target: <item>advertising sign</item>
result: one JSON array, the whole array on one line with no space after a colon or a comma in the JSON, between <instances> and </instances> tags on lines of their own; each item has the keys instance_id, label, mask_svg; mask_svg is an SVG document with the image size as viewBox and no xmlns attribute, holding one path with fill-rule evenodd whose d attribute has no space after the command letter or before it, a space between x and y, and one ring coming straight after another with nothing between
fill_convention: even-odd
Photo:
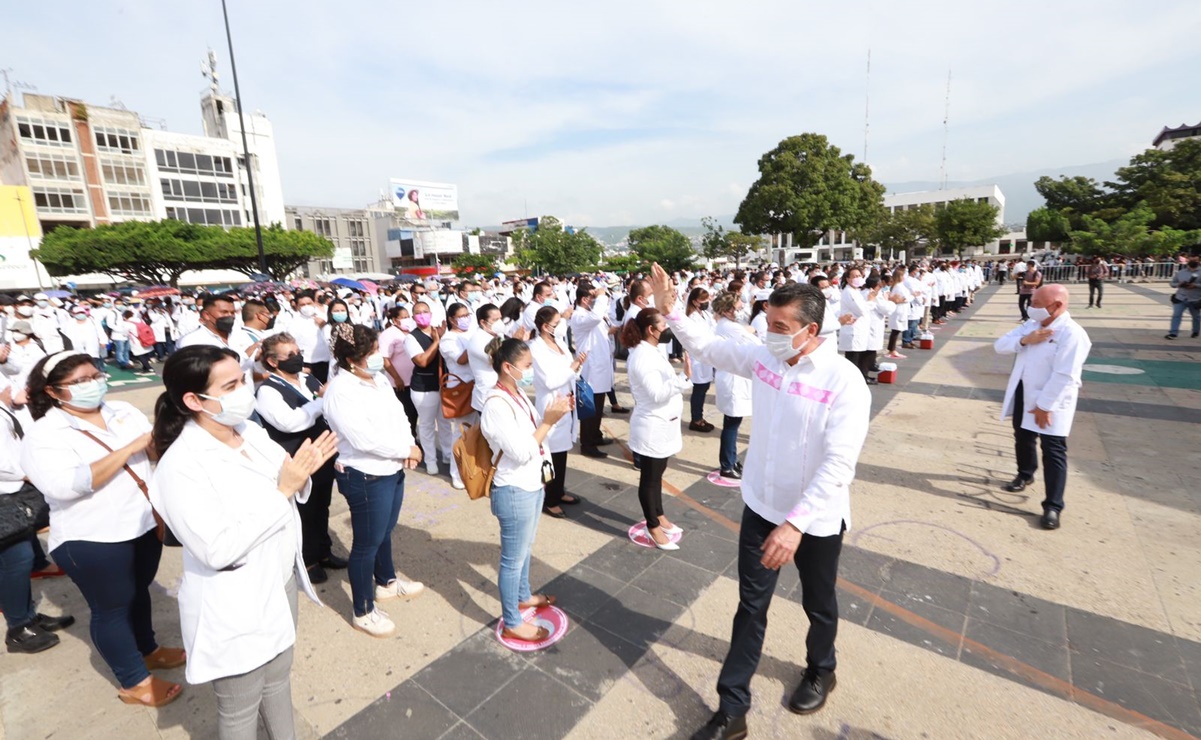
<instances>
[{"instance_id":1,"label":"advertising sign","mask_svg":"<svg viewBox=\"0 0 1201 740\"><path fill-rule=\"evenodd\" d=\"M459 221L459 211L457 186L453 184L427 182L411 180L391 179L389 189L394 207L405 220L417 224L437 224Z\"/></svg>"},{"instance_id":2,"label":"advertising sign","mask_svg":"<svg viewBox=\"0 0 1201 740\"><path fill-rule=\"evenodd\" d=\"M332 266L334 270L345 269L353 269L353 255L350 247L337 247L334 251L332 262Z\"/></svg>"}]
</instances>

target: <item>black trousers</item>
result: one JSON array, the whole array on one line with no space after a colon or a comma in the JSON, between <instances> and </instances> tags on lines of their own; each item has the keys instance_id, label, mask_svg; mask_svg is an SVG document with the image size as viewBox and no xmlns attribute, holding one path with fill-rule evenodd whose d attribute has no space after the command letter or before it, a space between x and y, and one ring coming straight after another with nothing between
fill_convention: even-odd
<instances>
[{"instance_id":1,"label":"black trousers","mask_svg":"<svg viewBox=\"0 0 1201 740\"><path fill-rule=\"evenodd\" d=\"M565 490L565 483L567 468L567 451L551 453L554 470L554 477L551 482L545 484L543 508L560 506Z\"/></svg>"},{"instance_id":2,"label":"black trousers","mask_svg":"<svg viewBox=\"0 0 1201 740\"><path fill-rule=\"evenodd\" d=\"M602 439L601 425L602 421L606 394L602 393L594 393L594 402L597 412L592 418L580 420L580 443L581 449L595 449Z\"/></svg>"},{"instance_id":3,"label":"black trousers","mask_svg":"<svg viewBox=\"0 0 1201 740\"><path fill-rule=\"evenodd\" d=\"M1015 438L1015 450L1019 475L1027 481L1032 481L1039 467L1038 448L1041 441L1045 494L1042 506L1044 510L1052 509L1058 512L1063 510L1067 475L1067 437L1042 434L1021 428L1024 405L1023 385L1020 381L1015 392L1013 422Z\"/></svg>"},{"instance_id":4,"label":"black trousers","mask_svg":"<svg viewBox=\"0 0 1201 740\"><path fill-rule=\"evenodd\" d=\"M847 351L845 354L846 359L854 364L860 371L865 379L869 378L869 373L875 368L877 352L872 349L867 351Z\"/></svg>"},{"instance_id":5,"label":"black trousers","mask_svg":"<svg viewBox=\"0 0 1201 740\"><path fill-rule=\"evenodd\" d=\"M411 390L408 385L403 388L395 389L395 394L402 404L405 411L406 417L409 421L412 433L415 439L417 438L417 427L418 413L411 396Z\"/></svg>"},{"instance_id":6,"label":"black trousers","mask_svg":"<svg viewBox=\"0 0 1201 740\"><path fill-rule=\"evenodd\" d=\"M777 526L744 507L740 534L738 564L740 601L733 623L730 645L717 684L721 710L733 717L746 715L751 705L750 684L760 659L766 630L768 612L780 571L766 568L761 563L763 543ZM836 584L842 538L840 534L822 537L803 535L794 559L800 575L803 608L810 623L806 638L807 664L810 669L832 672L836 667L835 642L838 618Z\"/></svg>"},{"instance_id":7,"label":"black trousers","mask_svg":"<svg viewBox=\"0 0 1201 740\"><path fill-rule=\"evenodd\" d=\"M639 487L638 494L648 530L659 527L659 517L663 515L662 496L662 479L668 463L668 458L655 458L640 456L641 462Z\"/></svg>"},{"instance_id":8,"label":"black trousers","mask_svg":"<svg viewBox=\"0 0 1201 740\"><path fill-rule=\"evenodd\" d=\"M1103 281L1099 279L1088 279L1089 291L1089 306L1093 306L1095 297L1095 306L1101 307L1103 292Z\"/></svg>"},{"instance_id":9,"label":"black trousers","mask_svg":"<svg viewBox=\"0 0 1201 740\"><path fill-rule=\"evenodd\" d=\"M1032 294L1020 294L1018 300L1018 306L1022 320L1025 321L1029 319L1027 310L1032 298Z\"/></svg>"},{"instance_id":10,"label":"black trousers","mask_svg":"<svg viewBox=\"0 0 1201 740\"><path fill-rule=\"evenodd\" d=\"M306 566L314 565L331 553L332 540L329 534L329 512L335 475L336 456L328 461L311 476L311 491L307 502L297 504L301 520L302 534L302 555Z\"/></svg>"}]
</instances>

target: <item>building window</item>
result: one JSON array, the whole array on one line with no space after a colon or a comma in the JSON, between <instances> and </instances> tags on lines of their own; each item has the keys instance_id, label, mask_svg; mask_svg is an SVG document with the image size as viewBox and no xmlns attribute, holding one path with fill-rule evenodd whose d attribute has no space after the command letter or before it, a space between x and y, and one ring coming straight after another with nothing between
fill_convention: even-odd
<instances>
[{"instance_id":1,"label":"building window","mask_svg":"<svg viewBox=\"0 0 1201 740\"><path fill-rule=\"evenodd\" d=\"M294 229L298 231L302 231L304 230L303 226L303 222L301 217L294 217Z\"/></svg>"},{"instance_id":2,"label":"building window","mask_svg":"<svg viewBox=\"0 0 1201 740\"><path fill-rule=\"evenodd\" d=\"M87 215L88 211L83 191L74 189L46 187L33 188L35 204L37 208L50 213L75 214Z\"/></svg>"},{"instance_id":3,"label":"building window","mask_svg":"<svg viewBox=\"0 0 1201 740\"><path fill-rule=\"evenodd\" d=\"M70 126L66 123L36 116L17 116L18 133L22 139L38 144L52 146L68 146L72 142Z\"/></svg>"},{"instance_id":4,"label":"building window","mask_svg":"<svg viewBox=\"0 0 1201 740\"><path fill-rule=\"evenodd\" d=\"M59 154L45 153L33 153L26 157L26 163L30 176L36 178L59 179L78 179L79 175L78 165L74 157Z\"/></svg>"},{"instance_id":5,"label":"building window","mask_svg":"<svg viewBox=\"0 0 1201 740\"><path fill-rule=\"evenodd\" d=\"M314 218L313 220L314 232L320 235L328 238L332 236L333 233L331 225L331 220L327 218Z\"/></svg>"},{"instance_id":6,"label":"building window","mask_svg":"<svg viewBox=\"0 0 1201 740\"><path fill-rule=\"evenodd\" d=\"M117 193L108 195L108 201L111 214L115 216L146 217L151 215L151 203L149 198L143 194L133 193Z\"/></svg>"},{"instance_id":7,"label":"building window","mask_svg":"<svg viewBox=\"0 0 1201 740\"><path fill-rule=\"evenodd\" d=\"M174 172L224 178L233 178L233 172L230 158L226 157L169 150L155 149L155 156L159 169L166 172Z\"/></svg>"},{"instance_id":8,"label":"building window","mask_svg":"<svg viewBox=\"0 0 1201 740\"><path fill-rule=\"evenodd\" d=\"M97 126L94 130L94 135L98 151L110 153L135 154L140 151L138 132L126 129Z\"/></svg>"},{"instance_id":9,"label":"building window","mask_svg":"<svg viewBox=\"0 0 1201 740\"><path fill-rule=\"evenodd\" d=\"M146 184L144 169L140 164L117 161L110 162L104 161L101 165L102 175L106 183L118 185L136 185L141 186Z\"/></svg>"},{"instance_id":10,"label":"building window","mask_svg":"<svg viewBox=\"0 0 1201 740\"><path fill-rule=\"evenodd\" d=\"M166 217L200 225L212 225L228 227L242 225L241 213L232 210L218 209L166 207Z\"/></svg>"},{"instance_id":11,"label":"building window","mask_svg":"<svg viewBox=\"0 0 1201 740\"><path fill-rule=\"evenodd\" d=\"M188 202L205 203L222 203L237 204L237 192L232 183L203 181L184 180L161 178L160 183L164 198Z\"/></svg>"}]
</instances>

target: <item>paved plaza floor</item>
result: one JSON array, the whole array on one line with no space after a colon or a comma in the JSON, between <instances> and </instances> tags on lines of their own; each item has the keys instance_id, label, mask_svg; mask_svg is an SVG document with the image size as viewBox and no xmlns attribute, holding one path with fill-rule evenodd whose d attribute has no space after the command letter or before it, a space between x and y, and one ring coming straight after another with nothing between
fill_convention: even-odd
<instances>
[{"instance_id":1,"label":"paved plaza floor","mask_svg":"<svg viewBox=\"0 0 1201 740\"><path fill-rule=\"evenodd\" d=\"M751 737L851 739L888 738L1201 737L1201 339L1163 340L1170 308L1166 285L1108 286L1103 309L1085 310L1087 289L1073 285L1074 314L1094 341L1069 450L1069 481L1061 530L1040 530L1041 480L1019 495L1000 490L1014 474L1011 426L997 419L1011 360L993 353L991 341L1017 324L1016 298L1009 286L985 288L975 306L937 332L934 351L909 351L896 385L873 387L873 420L852 493L853 526L846 536L841 569L838 685L822 712L794 717L783 705L804 668L804 617L795 567L782 570L749 718ZM587 500L564 520L541 518L531 571L534 588L555 594L572 623L564 639L540 653L513 653L496 642L498 530L486 501L473 502L441 478L411 472L394 544L399 570L429 587L417 601L385 606L400 628L393 639L375 640L350 628L350 587L342 571L318 588L327 608L302 600L292 688L301 738L686 738L716 707L715 685L737 600L736 541L742 506L737 490L708 482L717 458L717 434L685 433L685 448L666 472L668 515L686 529L678 553L644 549L628 541L627 530L641 518L636 495L637 473L616 444L605 461L571 455L567 488ZM87 607L69 580L35 581L41 611L79 616L59 647L36 656L0 655L0 739L214 737L215 703L209 686L186 687L182 699L158 711L126 707L87 638ZM155 587L156 627L162 644L180 644L175 592L182 568L179 550L166 550ZM351 543L345 502L335 495L331 522L340 553ZM158 386L141 383L114 393L149 412ZM627 438L627 420L613 416L604 425L618 440ZM788 434L755 427L754 434ZM163 675L183 681L182 669Z\"/></svg>"}]
</instances>

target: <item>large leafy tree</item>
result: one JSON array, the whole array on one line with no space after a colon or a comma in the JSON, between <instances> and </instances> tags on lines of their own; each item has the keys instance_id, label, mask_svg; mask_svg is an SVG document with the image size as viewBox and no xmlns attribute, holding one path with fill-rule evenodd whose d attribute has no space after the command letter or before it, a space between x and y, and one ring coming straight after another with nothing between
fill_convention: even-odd
<instances>
[{"instance_id":1,"label":"large leafy tree","mask_svg":"<svg viewBox=\"0 0 1201 740\"><path fill-rule=\"evenodd\" d=\"M966 247L982 246L1004 235L1005 229L997 224L998 207L989 203L966 198L947 202L945 207L935 209L933 243L943 252L959 254Z\"/></svg>"},{"instance_id":2,"label":"large leafy tree","mask_svg":"<svg viewBox=\"0 0 1201 740\"><path fill-rule=\"evenodd\" d=\"M1032 241L1061 243L1068 240L1071 227L1070 219L1060 211L1054 210L1049 207L1040 207L1030 212L1027 217L1026 228L1027 238Z\"/></svg>"},{"instance_id":3,"label":"large leafy tree","mask_svg":"<svg viewBox=\"0 0 1201 740\"><path fill-rule=\"evenodd\" d=\"M904 210L900 207L891 212L886 210L868 226L856 233L856 237L864 243L878 247L881 255L891 258L902 251L911 256L920 248L927 244L935 237L934 210L932 204L920 204Z\"/></svg>"},{"instance_id":4,"label":"large leafy tree","mask_svg":"<svg viewBox=\"0 0 1201 740\"><path fill-rule=\"evenodd\" d=\"M630 231L628 236L629 250L645 264L657 263L670 272L690 268L695 261L697 256L688 237L679 231L664 225L655 225L636 229Z\"/></svg>"},{"instance_id":5,"label":"large leafy tree","mask_svg":"<svg viewBox=\"0 0 1201 740\"><path fill-rule=\"evenodd\" d=\"M1071 247L1073 251L1089 255L1111 256L1115 255L1138 256L1151 255L1168 257L1191 245L1201 242L1201 229L1186 230L1169 227L1155 228L1156 212L1145 203L1141 203L1110 223L1094 216L1084 216L1082 229L1071 232Z\"/></svg>"},{"instance_id":6,"label":"large leafy tree","mask_svg":"<svg viewBox=\"0 0 1201 740\"><path fill-rule=\"evenodd\" d=\"M561 275L590 270L598 264L603 250L599 242L584 230L568 232L556 218L546 216L541 219L535 230L522 229L513 234L518 264L529 269L539 269L546 274Z\"/></svg>"},{"instance_id":7,"label":"large leafy tree","mask_svg":"<svg viewBox=\"0 0 1201 740\"><path fill-rule=\"evenodd\" d=\"M135 221L99 226L93 229L56 229L45 236L40 247L31 254L54 276L101 273L135 283L177 285L181 275L187 270L230 269L251 275L259 272L256 242L253 229L195 225L170 219L156 222ZM328 240L309 232L287 231L275 226L262 231L269 276L280 281L308 261L331 257L334 249Z\"/></svg>"},{"instance_id":8,"label":"large leafy tree","mask_svg":"<svg viewBox=\"0 0 1201 740\"><path fill-rule=\"evenodd\" d=\"M1179 142L1172 149L1165 151L1150 149L1133 157L1127 167L1119 168L1114 176L1116 181L1106 183L1113 191L1113 200L1124 209L1134 209L1142 202L1155 214L1150 227L1157 229L1170 228L1182 230L1201 229L1201 139L1187 139Z\"/></svg>"},{"instance_id":9,"label":"large leafy tree","mask_svg":"<svg viewBox=\"0 0 1201 740\"><path fill-rule=\"evenodd\" d=\"M751 186L734 219L743 232L756 234L791 233L795 242L802 246L812 246L828 230L858 231L880 216L885 187L874 180L867 165L855 162L852 155L844 155L821 134L807 133L787 138L760 158L758 165L760 176Z\"/></svg>"},{"instance_id":10,"label":"large leafy tree","mask_svg":"<svg viewBox=\"0 0 1201 740\"><path fill-rule=\"evenodd\" d=\"M735 260L736 265L741 266L741 260L751 253L762 248L763 244L763 238L757 235L745 234L740 231L727 231L711 217L702 218L702 224L706 231L702 238L701 247L703 255L710 259L726 258Z\"/></svg>"}]
</instances>

